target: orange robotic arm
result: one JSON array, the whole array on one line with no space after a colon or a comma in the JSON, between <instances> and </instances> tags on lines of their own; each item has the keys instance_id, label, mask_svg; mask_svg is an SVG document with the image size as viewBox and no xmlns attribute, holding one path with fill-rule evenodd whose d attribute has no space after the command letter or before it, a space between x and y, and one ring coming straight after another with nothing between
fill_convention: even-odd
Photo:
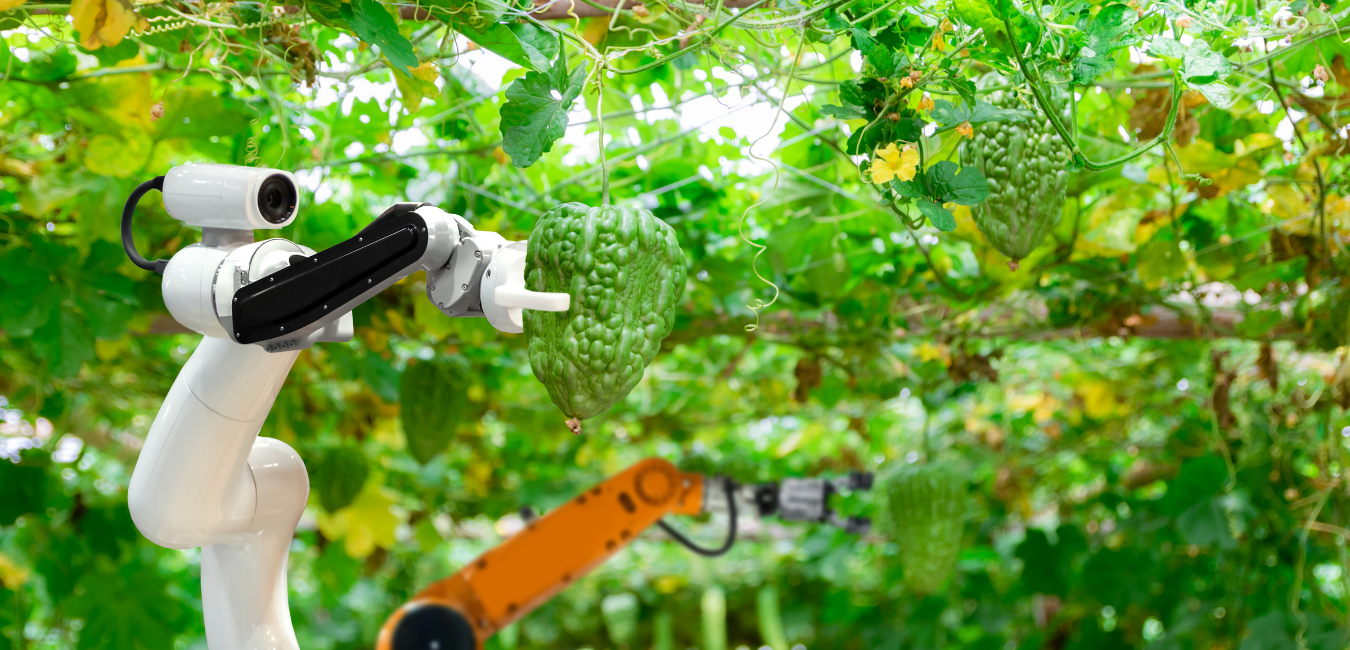
<instances>
[{"instance_id":1,"label":"orange robotic arm","mask_svg":"<svg viewBox=\"0 0 1350 650\"><path fill-rule=\"evenodd\" d=\"M481 650L489 637L542 604L635 539L637 535L669 514L699 514L704 511L705 476L681 472L666 460L651 458L640 462L587 491L535 521L497 547L490 550L452 576L428 587L388 618L379 635L377 650Z\"/></svg>"}]
</instances>

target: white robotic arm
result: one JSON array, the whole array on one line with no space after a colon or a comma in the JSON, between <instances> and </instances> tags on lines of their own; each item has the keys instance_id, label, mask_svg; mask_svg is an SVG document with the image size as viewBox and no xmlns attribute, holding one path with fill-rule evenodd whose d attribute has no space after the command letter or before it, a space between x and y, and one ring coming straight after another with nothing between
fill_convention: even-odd
<instances>
[{"instance_id":1,"label":"white robotic arm","mask_svg":"<svg viewBox=\"0 0 1350 650\"><path fill-rule=\"evenodd\" d=\"M170 548L201 548L203 601L210 650L299 650L287 605L286 562L290 543L308 497L308 477L302 460L286 443L257 436L299 351L321 341L347 342L353 335L351 309L418 269L427 271L428 297L450 317L484 316L501 332L522 332L521 309L567 311L569 295L530 292L523 287L525 242L508 242L494 232L478 232L465 220L428 204L400 204L388 210L353 238L320 253L280 238L253 242L253 228L278 229L295 220L298 191L294 179L286 172L220 165L188 165L140 186L133 194L122 217L123 241L133 263L164 273L163 295L171 316L205 337L176 379L149 432L129 485L129 507L136 526L152 542ZM203 241L178 251L170 261L148 262L137 253L130 237L130 218L138 199L150 189L160 189L171 216L203 229Z\"/></svg>"}]
</instances>

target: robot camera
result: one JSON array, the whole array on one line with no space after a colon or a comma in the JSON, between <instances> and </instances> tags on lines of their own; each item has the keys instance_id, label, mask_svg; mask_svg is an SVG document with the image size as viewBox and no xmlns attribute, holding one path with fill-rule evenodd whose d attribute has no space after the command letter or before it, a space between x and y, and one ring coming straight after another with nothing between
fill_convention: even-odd
<instances>
[{"instance_id":1,"label":"robot camera","mask_svg":"<svg viewBox=\"0 0 1350 650\"><path fill-rule=\"evenodd\" d=\"M171 216L191 226L236 230L279 229L291 223L296 216L299 196L298 184L291 173L279 170L216 164L189 164L172 168L164 177L162 190L164 206Z\"/></svg>"}]
</instances>

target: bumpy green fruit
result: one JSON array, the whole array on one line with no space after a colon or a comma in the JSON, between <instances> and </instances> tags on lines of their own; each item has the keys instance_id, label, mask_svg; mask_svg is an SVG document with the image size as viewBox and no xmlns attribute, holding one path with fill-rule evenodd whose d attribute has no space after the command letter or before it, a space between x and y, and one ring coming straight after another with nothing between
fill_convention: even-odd
<instances>
[{"instance_id":1,"label":"bumpy green fruit","mask_svg":"<svg viewBox=\"0 0 1350 650\"><path fill-rule=\"evenodd\" d=\"M1032 102L1036 115L1026 121L1008 121L988 122L976 127L973 138L962 146L961 165L975 167L984 175L989 187L988 199L972 208L972 215L979 229L996 249L1013 260L1013 266L1039 246L1059 222L1065 201L1071 155L1069 146L1057 133L1046 115ZM997 108L1027 109L1012 89L988 94L982 97ZM1063 92L1053 88L1047 88L1053 105L1060 107L1061 124L1072 124ZM986 78L987 84L1007 84L1006 80L996 76Z\"/></svg>"},{"instance_id":2,"label":"bumpy green fruit","mask_svg":"<svg viewBox=\"0 0 1350 650\"><path fill-rule=\"evenodd\" d=\"M936 591L954 568L960 550L966 507L967 482L963 475L950 465L939 463L922 464L902 464L883 471L879 477L877 530L899 545L906 585L915 592L926 594Z\"/></svg>"},{"instance_id":3,"label":"bumpy green fruit","mask_svg":"<svg viewBox=\"0 0 1350 650\"><path fill-rule=\"evenodd\" d=\"M557 206L543 216L529 238L525 286L534 291L570 293L572 299L570 311L560 313L526 310L523 317L529 357L535 377L546 387L554 403L569 417L573 431L579 431L579 422L604 412L636 386L674 324L675 310L686 283L685 261L673 230L646 210L623 206L589 207L578 202Z\"/></svg>"},{"instance_id":4,"label":"bumpy green fruit","mask_svg":"<svg viewBox=\"0 0 1350 650\"><path fill-rule=\"evenodd\" d=\"M471 383L469 379L470 367L461 357L412 362L402 374L400 381L400 399L402 424L409 452L420 463L425 464L446 448L456 431L479 420L486 410L485 404L471 402L469 395Z\"/></svg>"},{"instance_id":5,"label":"bumpy green fruit","mask_svg":"<svg viewBox=\"0 0 1350 650\"><path fill-rule=\"evenodd\" d=\"M359 448L347 446L329 448L323 451L312 465L310 476L311 488L318 494L321 505L329 512L334 512L350 504L360 492L369 474L368 460Z\"/></svg>"}]
</instances>

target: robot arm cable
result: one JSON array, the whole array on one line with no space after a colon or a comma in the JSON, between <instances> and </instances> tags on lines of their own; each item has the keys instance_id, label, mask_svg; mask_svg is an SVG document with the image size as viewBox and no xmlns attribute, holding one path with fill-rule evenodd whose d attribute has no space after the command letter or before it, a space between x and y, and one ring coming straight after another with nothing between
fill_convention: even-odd
<instances>
[{"instance_id":1,"label":"robot arm cable","mask_svg":"<svg viewBox=\"0 0 1350 650\"><path fill-rule=\"evenodd\" d=\"M135 247L132 231L132 222L135 208L142 196L151 190L163 191L165 176L159 176L140 184L130 195L122 213L121 228L121 237L124 248L131 261L140 268L163 275L170 260L163 260L149 261L139 254Z\"/></svg>"},{"instance_id":2,"label":"robot arm cable","mask_svg":"<svg viewBox=\"0 0 1350 650\"><path fill-rule=\"evenodd\" d=\"M657 525L675 540L694 553L706 557L718 557L728 552L735 543L737 531L737 507L735 502L733 481L724 478L729 517L727 538L721 547L714 549L703 548L676 530L663 520L657 520Z\"/></svg>"}]
</instances>

